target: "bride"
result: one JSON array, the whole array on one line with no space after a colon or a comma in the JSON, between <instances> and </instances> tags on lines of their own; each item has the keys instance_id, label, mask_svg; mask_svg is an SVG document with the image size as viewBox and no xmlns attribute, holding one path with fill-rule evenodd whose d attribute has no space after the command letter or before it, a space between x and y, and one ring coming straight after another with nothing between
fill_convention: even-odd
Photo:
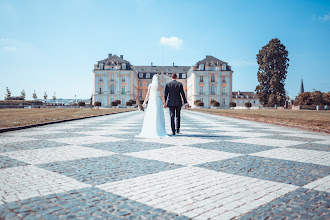
<instances>
[{"instance_id":1,"label":"bride","mask_svg":"<svg viewBox=\"0 0 330 220\"><path fill-rule=\"evenodd\" d=\"M147 109L145 115L141 133L136 137L150 138L154 138L167 137L168 135L166 134L164 112L163 108L167 107L165 102L164 95L164 88L160 85L159 76L155 74L152 79L152 83L149 85L148 92L144 101L143 106L144 107L146 106L146 102L149 100Z\"/></svg>"}]
</instances>

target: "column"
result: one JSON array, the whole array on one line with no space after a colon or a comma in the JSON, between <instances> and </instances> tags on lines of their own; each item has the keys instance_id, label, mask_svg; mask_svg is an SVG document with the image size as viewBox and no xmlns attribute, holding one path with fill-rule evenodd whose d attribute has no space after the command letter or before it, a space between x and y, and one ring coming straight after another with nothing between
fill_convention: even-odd
<instances>
[{"instance_id":1,"label":"column","mask_svg":"<svg viewBox=\"0 0 330 220\"><path fill-rule=\"evenodd\" d=\"M220 72L218 73L217 74L217 90L216 94L219 95L221 94L221 72Z\"/></svg>"},{"instance_id":2,"label":"column","mask_svg":"<svg viewBox=\"0 0 330 220\"><path fill-rule=\"evenodd\" d=\"M109 73L107 72L108 73L104 74L104 106L109 106L108 101L109 97L108 90L108 85L109 87L108 82Z\"/></svg>"},{"instance_id":3,"label":"column","mask_svg":"<svg viewBox=\"0 0 330 220\"><path fill-rule=\"evenodd\" d=\"M204 90L205 88L205 93L204 106L207 108L209 108L209 75L207 72L207 75L206 73L204 77L205 81L205 86Z\"/></svg>"}]
</instances>

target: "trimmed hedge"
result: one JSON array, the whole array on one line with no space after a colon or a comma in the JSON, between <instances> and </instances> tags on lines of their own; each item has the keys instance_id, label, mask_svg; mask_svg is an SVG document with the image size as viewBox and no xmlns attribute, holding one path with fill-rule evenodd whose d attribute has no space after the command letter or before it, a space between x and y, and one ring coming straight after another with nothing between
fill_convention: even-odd
<instances>
[{"instance_id":1,"label":"trimmed hedge","mask_svg":"<svg viewBox=\"0 0 330 220\"><path fill-rule=\"evenodd\" d=\"M230 102L229 105L229 107L236 107L236 103L234 102Z\"/></svg>"},{"instance_id":2,"label":"trimmed hedge","mask_svg":"<svg viewBox=\"0 0 330 220\"><path fill-rule=\"evenodd\" d=\"M244 106L249 108L253 105L249 102L245 102L247 103L244 103Z\"/></svg>"},{"instance_id":3,"label":"trimmed hedge","mask_svg":"<svg viewBox=\"0 0 330 220\"><path fill-rule=\"evenodd\" d=\"M201 102L201 100L195 100L194 103L196 106L198 102Z\"/></svg>"},{"instance_id":4,"label":"trimmed hedge","mask_svg":"<svg viewBox=\"0 0 330 220\"><path fill-rule=\"evenodd\" d=\"M101 102L97 101L95 103L94 101L94 106L101 106Z\"/></svg>"},{"instance_id":5,"label":"trimmed hedge","mask_svg":"<svg viewBox=\"0 0 330 220\"><path fill-rule=\"evenodd\" d=\"M132 106L134 104L130 101L127 101L126 104L126 106Z\"/></svg>"},{"instance_id":6,"label":"trimmed hedge","mask_svg":"<svg viewBox=\"0 0 330 220\"><path fill-rule=\"evenodd\" d=\"M216 101L212 103L212 106L215 107L219 107L220 105L220 103Z\"/></svg>"},{"instance_id":7,"label":"trimmed hedge","mask_svg":"<svg viewBox=\"0 0 330 220\"><path fill-rule=\"evenodd\" d=\"M121 104L121 101L119 100L115 100L115 102L118 102L116 103Z\"/></svg>"},{"instance_id":8,"label":"trimmed hedge","mask_svg":"<svg viewBox=\"0 0 330 220\"><path fill-rule=\"evenodd\" d=\"M201 102L197 102L196 105L201 107L204 106L204 103L200 101Z\"/></svg>"},{"instance_id":9,"label":"trimmed hedge","mask_svg":"<svg viewBox=\"0 0 330 220\"><path fill-rule=\"evenodd\" d=\"M118 106L118 102L116 101L112 101L111 104L111 106Z\"/></svg>"},{"instance_id":10,"label":"trimmed hedge","mask_svg":"<svg viewBox=\"0 0 330 220\"><path fill-rule=\"evenodd\" d=\"M85 106L86 105L85 102L81 101L79 101L78 104L78 106Z\"/></svg>"}]
</instances>

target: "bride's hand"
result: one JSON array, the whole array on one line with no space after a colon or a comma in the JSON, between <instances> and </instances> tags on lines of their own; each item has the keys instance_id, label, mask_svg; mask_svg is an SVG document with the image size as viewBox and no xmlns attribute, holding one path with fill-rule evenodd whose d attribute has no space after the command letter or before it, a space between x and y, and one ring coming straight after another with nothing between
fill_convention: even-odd
<instances>
[{"instance_id":1,"label":"bride's hand","mask_svg":"<svg viewBox=\"0 0 330 220\"><path fill-rule=\"evenodd\" d=\"M145 108L146 106L146 104L144 104L141 106Z\"/></svg>"},{"instance_id":2,"label":"bride's hand","mask_svg":"<svg viewBox=\"0 0 330 220\"><path fill-rule=\"evenodd\" d=\"M167 105L165 104L162 106L165 108L167 108Z\"/></svg>"}]
</instances>

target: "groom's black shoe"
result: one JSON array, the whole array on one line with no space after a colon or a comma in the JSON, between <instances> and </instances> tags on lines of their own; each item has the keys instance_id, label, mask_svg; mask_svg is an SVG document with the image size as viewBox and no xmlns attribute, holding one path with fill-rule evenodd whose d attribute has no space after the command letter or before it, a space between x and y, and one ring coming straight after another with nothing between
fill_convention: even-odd
<instances>
[{"instance_id":1,"label":"groom's black shoe","mask_svg":"<svg viewBox=\"0 0 330 220\"><path fill-rule=\"evenodd\" d=\"M176 130L178 131L175 133L179 134L180 132L180 130Z\"/></svg>"},{"instance_id":2,"label":"groom's black shoe","mask_svg":"<svg viewBox=\"0 0 330 220\"><path fill-rule=\"evenodd\" d=\"M172 132L172 135L175 135L175 132Z\"/></svg>"}]
</instances>

